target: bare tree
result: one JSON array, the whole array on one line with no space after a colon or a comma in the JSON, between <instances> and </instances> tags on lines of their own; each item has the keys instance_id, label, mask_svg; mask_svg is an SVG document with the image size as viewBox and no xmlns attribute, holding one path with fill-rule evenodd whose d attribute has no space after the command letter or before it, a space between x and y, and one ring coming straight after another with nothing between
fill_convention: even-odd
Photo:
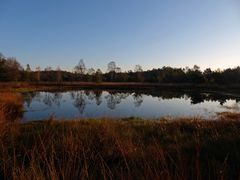
<instances>
[{"instance_id":1,"label":"bare tree","mask_svg":"<svg viewBox=\"0 0 240 180\"><path fill-rule=\"evenodd\" d=\"M102 74L102 73L101 69L97 69L96 73Z\"/></svg>"},{"instance_id":2,"label":"bare tree","mask_svg":"<svg viewBox=\"0 0 240 180\"><path fill-rule=\"evenodd\" d=\"M76 66L74 68L75 72L81 74L85 74L86 70L86 65L85 67L84 61L85 60L81 59L80 60Z\"/></svg>"},{"instance_id":3,"label":"bare tree","mask_svg":"<svg viewBox=\"0 0 240 180\"><path fill-rule=\"evenodd\" d=\"M52 67L48 66L43 70L46 71L52 71Z\"/></svg>"},{"instance_id":4,"label":"bare tree","mask_svg":"<svg viewBox=\"0 0 240 180\"><path fill-rule=\"evenodd\" d=\"M31 69L29 64L27 64L26 69L26 80L29 81L30 79Z\"/></svg>"},{"instance_id":5,"label":"bare tree","mask_svg":"<svg viewBox=\"0 0 240 180\"><path fill-rule=\"evenodd\" d=\"M193 68L194 71L200 71L200 67L196 65L194 65Z\"/></svg>"},{"instance_id":6,"label":"bare tree","mask_svg":"<svg viewBox=\"0 0 240 180\"><path fill-rule=\"evenodd\" d=\"M142 72L143 70L141 65L136 65L134 71L137 72Z\"/></svg>"},{"instance_id":7,"label":"bare tree","mask_svg":"<svg viewBox=\"0 0 240 180\"><path fill-rule=\"evenodd\" d=\"M36 79L39 83L41 79L41 75L40 72L41 74L41 69L39 65L37 68L36 66Z\"/></svg>"},{"instance_id":8,"label":"bare tree","mask_svg":"<svg viewBox=\"0 0 240 180\"><path fill-rule=\"evenodd\" d=\"M14 79L12 80L18 81L18 78L19 80L21 73L19 72L24 70L23 69L19 62L15 59L17 58L12 57L8 57L10 58L7 58L6 65L8 69L7 75L9 79Z\"/></svg>"},{"instance_id":9,"label":"bare tree","mask_svg":"<svg viewBox=\"0 0 240 180\"><path fill-rule=\"evenodd\" d=\"M29 64L27 64L26 69L27 72L31 72L31 69Z\"/></svg>"},{"instance_id":10,"label":"bare tree","mask_svg":"<svg viewBox=\"0 0 240 180\"><path fill-rule=\"evenodd\" d=\"M87 74L92 75L96 74L95 73L95 69L93 68L89 68Z\"/></svg>"},{"instance_id":11,"label":"bare tree","mask_svg":"<svg viewBox=\"0 0 240 180\"><path fill-rule=\"evenodd\" d=\"M102 71L99 69L98 68L95 74L95 81L98 83L102 82Z\"/></svg>"},{"instance_id":12,"label":"bare tree","mask_svg":"<svg viewBox=\"0 0 240 180\"><path fill-rule=\"evenodd\" d=\"M189 72L190 69L187 65L183 70L185 73Z\"/></svg>"},{"instance_id":13,"label":"bare tree","mask_svg":"<svg viewBox=\"0 0 240 180\"><path fill-rule=\"evenodd\" d=\"M44 75L42 79L45 81L45 80L48 81L54 81L54 77L52 72L53 70L51 66L47 66L44 70L45 72L42 74Z\"/></svg>"},{"instance_id":14,"label":"bare tree","mask_svg":"<svg viewBox=\"0 0 240 180\"><path fill-rule=\"evenodd\" d=\"M113 61L112 61L108 63L108 72L115 72L116 68L116 63Z\"/></svg>"},{"instance_id":15,"label":"bare tree","mask_svg":"<svg viewBox=\"0 0 240 180\"><path fill-rule=\"evenodd\" d=\"M143 82L144 81L143 70L141 65L136 65L134 70L136 73L136 80L139 82Z\"/></svg>"},{"instance_id":16,"label":"bare tree","mask_svg":"<svg viewBox=\"0 0 240 180\"><path fill-rule=\"evenodd\" d=\"M57 81L59 84L62 80L62 76L60 67L58 65L57 70Z\"/></svg>"},{"instance_id":17,"label":"bare tree","mask_svg":"<svg viewBox=\"0 0 240 180\"><path fill-rule=\"evenodd\" d=\"M116 67L115 70L116 73L121 73L121 68L120 67Z\"/></svg>"}]
</instances>

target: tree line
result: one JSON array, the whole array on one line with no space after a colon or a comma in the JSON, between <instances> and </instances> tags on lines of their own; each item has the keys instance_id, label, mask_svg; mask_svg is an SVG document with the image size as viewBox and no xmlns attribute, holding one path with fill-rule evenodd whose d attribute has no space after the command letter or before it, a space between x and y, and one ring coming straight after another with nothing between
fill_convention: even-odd
<instances>
[{"instance_id":1,"label":"tree line","mask_svg":"<svg viewBox=\"0 0 240 180\"><path fill-rule=\"evenodd\" d=\"M107 68L107 72L103 73L101 69L87 68L82 58L74 68L73 72L64 71L59 67L55 69L47 66L44 70L39 67L35 68L33 71L28 63L25 68L18 62L16 58L12 57L6 57L0 53L0 81L3 82L15 81L38 82L69 82L73 81L94 82L126 82L169 83L184 83L201 84L205 83L210 84L240 84L240 67L229 68L222 70L212 70L208 68L203 71L201 71L199 66L195 65L191 68L188 67L184 68L175 68L167 66L146 71L143 71L141 65L136 65L134 69L127 72L122 72L121 68L116 65L116 62L112 61L108 63Z\"/></svg>"}]
</instances>

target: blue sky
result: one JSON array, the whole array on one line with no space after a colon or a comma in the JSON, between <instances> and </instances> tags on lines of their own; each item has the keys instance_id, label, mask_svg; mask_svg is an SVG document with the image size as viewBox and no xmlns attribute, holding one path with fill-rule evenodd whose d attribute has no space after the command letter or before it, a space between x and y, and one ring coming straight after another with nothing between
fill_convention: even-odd
<instances>
[{"instance_id":1,"label":"blue sky","mask_svg":"<svg viewBox=\"0 0 240 180\"><path fill-rule=\"evenodd\" d=\"M107 63L113 60L124 70L134 69L135 64L141 64L144 70L161 67L165 65L177 67L193 66L195 63L203 68L210 67L214 69L219 68L235 67L240 64L240 4L238 0L125 0L0 0L0 52L7 56L13 56L17 58L23 66L30 64L33 70L36 66L41 66L42 69L49 65L55 68L59 65L62 69L71 70L77 64L80 58L83 58L87 67L101 68L106 71Z\"/></svg>"}]
</instances>

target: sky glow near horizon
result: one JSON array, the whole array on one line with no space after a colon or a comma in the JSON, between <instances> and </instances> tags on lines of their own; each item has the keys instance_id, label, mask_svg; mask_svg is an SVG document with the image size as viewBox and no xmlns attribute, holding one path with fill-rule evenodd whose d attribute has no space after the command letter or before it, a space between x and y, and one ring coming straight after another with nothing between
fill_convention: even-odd
<instances>
[{"instance_id":1,"label":"sky glow near horizon","mask_svg":"<svg viewBox=\"0 0 240 180\"><path fill-rule=\"evenodd\" d=\"M15 56L23 66L30 64L33 70L37 65L43 69L48 66L52 66L54 70L58 66L66 70L72 70L82 57L87 67L101 68L105 72L108 62L114 61L121 67L123 71L132 70L136 64L141 64L144 70L165 66L180 67L198 65L203 69L209 67L213 69L222 68L235 67L240 65L240 2L237 0L203 0L199 1L193 0L115 0L74 0L70 1L64 0L43 0L39 1L35 0L0 0L0 52L7 56Z\"/></svg>"}]
</instances>

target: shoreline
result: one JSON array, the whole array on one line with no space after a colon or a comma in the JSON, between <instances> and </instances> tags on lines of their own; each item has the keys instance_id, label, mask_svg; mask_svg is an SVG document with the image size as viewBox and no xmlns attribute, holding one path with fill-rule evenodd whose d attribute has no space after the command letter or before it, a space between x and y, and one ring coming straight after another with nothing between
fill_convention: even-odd
<instances>
[{"instance_id":1,"label":"shoreline","mask_svg":"<svg viewBox=\"0 0 240 180\"><path fill-rule=\"evenodd\" d=\"M227 91L236 91L240 90L240 85L238 84L227 85L205 84L171 84L149 83L135 83L131 82L127 83L115 82L104 82L100 83L84 82L64 82L60 83L50 82L29 83L25 82L0 82L0 90L2 91L11 89L22 90L27 90L31 91L40 90L48 90L67 89L65 90L72 89L88 89L111 90L130 90L128 91L135 90L195 90L218 91L222 90Z\"/></svg>"},{"instance_id":2,"label":"shoreline","mask_svg":"<svg viewBox=\"0 0 240 180\"><path fill-rule=\"evenodd\" d=\"M78 122L95 121L99 122L103 121L124 122L138 122L142 123L146 122L155 123L164 123L162 124L169 123L175 123L182 122L186 123L203 122L211 122L232 121L239 121L240 123L240 112L236 112L224 111L222 112L216 112L215 115L209 117L197 116L180 116L176 117L172 116L165 116L157 118L145 118L133 116L127 117L112 117L82 118L69 118L69 119L50 117L46 119L34 120L34 119L23 122L23 124L34 123L46 123L50 122L65 123Z\"/></svg>"}]
</instances>

